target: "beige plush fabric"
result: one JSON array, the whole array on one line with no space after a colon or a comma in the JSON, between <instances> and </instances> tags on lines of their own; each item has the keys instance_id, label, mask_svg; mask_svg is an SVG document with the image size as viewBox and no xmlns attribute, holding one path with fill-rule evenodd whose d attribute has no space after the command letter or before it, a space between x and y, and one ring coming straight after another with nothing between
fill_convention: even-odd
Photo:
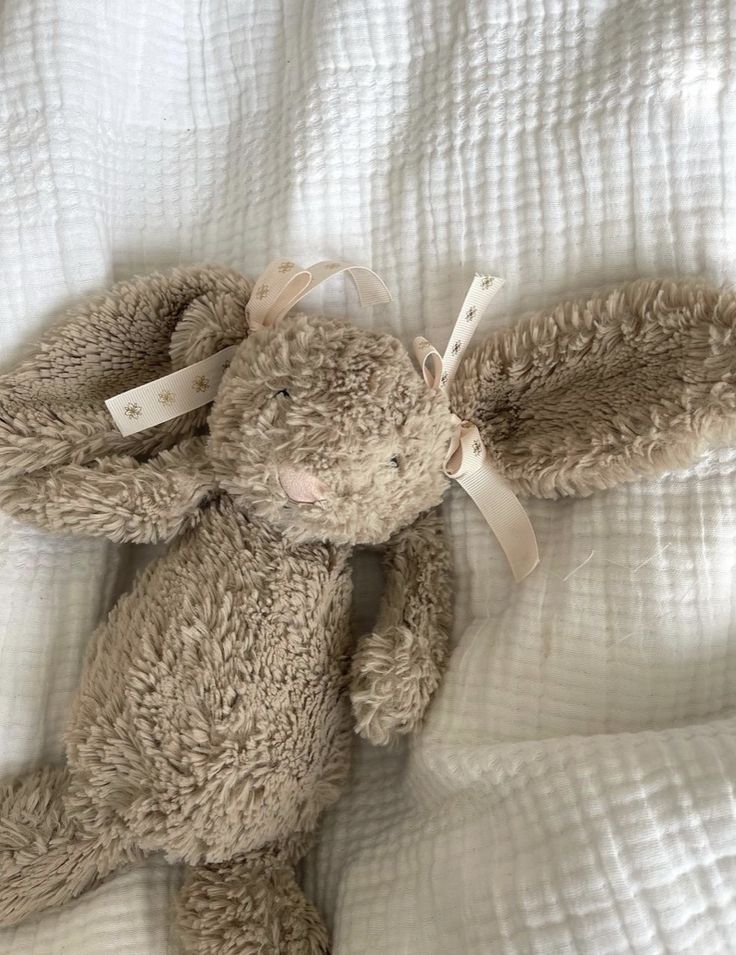
<instances>
[{"instance_id":1,"label":"beige plush fabric","mask_svg":"<svg viewBox=\"0 0 736 955\"><path fill-rule=\"evenodd\" d=\"M531 320L482 344L465 362L449 399L427 389L398 341L339 322L298 315L249 338L243 313L252 284L226 269L182 269L120 285L82 309L15 372L0 379L0 507L47 528L142 542L176 538L170 551L148 568L94 636L67 735L67 765L10 782L0 793L0 922L7 924L70 898L149 851L189 865L178 909L181 937L188 953L320 953L328 946L324 926L295 883L294 870L323 809L337 797L348 766L351 729L380 744L418 726L440 678L447 651L451 589L446 551L436 507L446 486L441 465L456 413L477 422L499 467L526 493L586 493L685 458L734 427L733 296L688 283L638 284ZM241 341L213 407L124 440L101 409L102 397ZM375 629L354 650L350 630L350 553L358 543L385 544L386 593ZM284 492L287 469L323 491L312 501L295 500Z\"/></svg>"}]
</instances>

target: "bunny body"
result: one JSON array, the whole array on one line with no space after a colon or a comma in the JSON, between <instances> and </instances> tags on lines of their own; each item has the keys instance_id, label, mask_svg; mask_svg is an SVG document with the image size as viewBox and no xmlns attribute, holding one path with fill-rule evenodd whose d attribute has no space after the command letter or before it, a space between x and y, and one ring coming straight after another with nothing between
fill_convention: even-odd
<instances>
[{"instance_id":1,"label":"bunny body","mask_svg":"<svg viewBox=\"0 0 736 955\"><path fill-rule=\"evenodd\" d=\"M131 592L123 596L98 632L86 666L67 736L70 787L67 806L93 818L95 827L123 831L130 842L144 851L163 851L171 861L218 862L313 829L319 812L336 797L347 767L351 728L345 687L350 645L350 548L318 543L292 544L275 530L239 512L228 498L211 501L167 553L145 571Z\"/></svg>"},{"instance_id":2,"label":"bunny body","mask_svg":"<svg viewBox=\"0 0 736 955\"><path fill-rule=\"evenodd\" d=\"M644 282L542 315L495 335L465 358L448 394L426 388L398 340L336 321L297 315L250 336L244 315L253 284L226 268L190 268L122 283L89 303L43 340L36 354L0 380L0 507L52 531L84 533L130 542L174 541L116 605L93 639L68 729L66 767L45 767L0 787L0 925L65 902L154 850L187 865L178 908L179 931L187 955L319 955L327 950L327 932L296 883L294 869L324 808L337 796L347 770L352 729L378 744L416 728L440 679L447 652L451 599L448 553L436 508L448 483L441 467L458 415L476 424L492 461L517 491L542 497L587 493L688 461L709 441L730 439L736 416L736 298L692 283ZM113 428L101 399L231 346L239 344L213 405L126 438ZM384 547L385 592L373 632L354 647L350 631L351 553L360 543Z\"/></svg>"}]
</instances>

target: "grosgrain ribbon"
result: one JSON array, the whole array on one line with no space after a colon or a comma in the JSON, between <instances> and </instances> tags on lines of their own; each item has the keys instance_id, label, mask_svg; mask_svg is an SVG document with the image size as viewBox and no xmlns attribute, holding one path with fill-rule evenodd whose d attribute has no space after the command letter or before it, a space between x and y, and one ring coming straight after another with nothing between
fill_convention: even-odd
<instances>
[{"instance_id":1,"label":"grosgrain ribbon","mask_svg":"<svg viewBox=\"0 0 736 955\"><path fill-rule=\"evenodd\" d=\"M207 358L163 377L111 397L105 403L119 431L127 437L196 409L214 400L223 376L236 347L230 346ZM391 294L379 276L369 268L338 261L320 261L306 270L288 260L279 259L271 262L255 284L244 315L252 332L270 326L282 318L302 297L333 276L346 272L355 284L362 307L391 302Z\"/></svg>"},{"instance_id":2,"label":"grosgrain ribbon","mask_svg":"<svg viewBox=\"0 0 736 955\"><path fill-rule=\"evenodd\" d=\"M237 346L230 346L213 355L185 368L107 399L105 403L119 431L126 436L134 434L193 410L213 401L225 371Z\"/></svg>"},{"instance_id":3,"label":"grosgrain ribbon","mask_svg":"<svg viewBox=\"0 0 736 955\"><path fill-rule=\"evenodd\" d=\"M537 566L539 559L535 533L527 514L507 481L492 464L477 426L471 422L457 419L457 429L452 439L444 464L445 474L461 486L478 507L505 554L516 581L521 581ZM429 387L446 391L449 387L477 325L491 300L504 283L496 276L476 275L465 298L446 349L443 356L424 338L415 338L414 349L425 380Z\"/></svg>"},{"instance_id":4,"label":"grosgrain ribbon","mask_svg":"<svg viewBox=\"0 0 736 955\"><path fill-rule=\"evenodd\" d=\"M443 357L424 337L419 337L414 340L414 349L420 364L425 381L431 388L448 389L477 326L490 302L504 284L503 279L493 276L477 274L467 292Z\"/></svg>"},{"instance_id":5,"label":"grosgrain ribbon","mask_svg":"<svg viewBox=\"0 0 736 955\"><path fill-rule=\"evenodd\" d=\"M297 302L312 290L334 275L347 272L358 292L361 307L391 302L391 294L379 276L369 268L338 261L321 261L304 270L289 260L276 260L271 262L255 283L245 314L251 329L272 325L285 315Z\"/></svg>"}]
</instances>

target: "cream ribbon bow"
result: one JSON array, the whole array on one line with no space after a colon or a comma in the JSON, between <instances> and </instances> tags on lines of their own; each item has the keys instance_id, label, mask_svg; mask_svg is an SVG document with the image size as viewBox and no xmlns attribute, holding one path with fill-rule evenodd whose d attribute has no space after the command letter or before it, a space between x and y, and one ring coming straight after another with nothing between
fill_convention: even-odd
<instances>
[{"instance_id":1,"label":"cream ribbon bow","mask_svg":"<svg viewBox=\"0 0 736 955\"><path fill-rule=\"evenodd\" d=\"M126 436L140 432L203 406L214 400L224 374L237 347L232 345L205 359L165 376L109 398L105 403L119 431ZM369 268L338 261L321 261L304 270L290 260L273 260L256 281L245 312L245 317L252 333L278 322L303 296L331 277L346 271L356 286L362 307L390 302L391 294L379 276Z\"/></svg>"},{"instance_id":2,"label":"cream ribbon bow","mask_svg":"<svg viewBox=\"0 0 736 955\"><path fill-rule=\"evenodd\" d=\"M521 581L537 566L539 559L535 533L527 514L507 481L492 465L476 424L456 418L457 427L444 462L444 473L459 484L477 505L504 552L516 581ZM467 293L443 357L424 337L415 338L414 349L425 381L429 387L447 391L476 328L488 305L503 284L503 280L494 276L476 275Z\"/></svg>"}]
</instances>

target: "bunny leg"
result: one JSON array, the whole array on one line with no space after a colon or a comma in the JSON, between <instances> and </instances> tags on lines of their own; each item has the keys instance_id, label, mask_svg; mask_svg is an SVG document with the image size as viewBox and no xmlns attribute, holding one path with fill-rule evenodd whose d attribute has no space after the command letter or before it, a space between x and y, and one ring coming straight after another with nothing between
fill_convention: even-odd
<instances>
[{"instance_id":1,"label":"bunny leg","mask_svg":"<svg viewBox=\"0 0 736 955\"><path fill-rule=\"evenodd\" d=\"M271 846L224 863L209 864L187 868L178 904L178 927L185 955L325 955L328 949L327 931L315 907L308 901L296 881L293 853Z\"/></svg>"},{"instance_id":2,"label":"bunny leg","mask_svg":"<svg viewBox=\"0 0 736 955\"><path fill-rule=\"evenodd\" d=\"M109 830L95 834L86 833L67 812L65 798L69 785L69 775L66 767L45 767L0 786L0 925L13 925L34 913L66 903L97 884L120 867L137 859L140 855L123 841L120 834Z\"/></svg>"}]
</instances>

